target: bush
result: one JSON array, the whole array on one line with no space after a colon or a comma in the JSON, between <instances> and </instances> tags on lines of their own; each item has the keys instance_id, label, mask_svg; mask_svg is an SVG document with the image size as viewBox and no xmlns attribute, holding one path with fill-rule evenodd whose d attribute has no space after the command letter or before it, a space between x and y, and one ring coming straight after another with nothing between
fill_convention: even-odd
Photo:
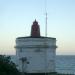
<instances>
[{"instance_id":1,"label":"bush","mask_svg":"<svg viewBox=\"0 0 75 75\"><path fill-rule=\"evenodd\" d=\"M20 73L17 69L16 66L11 60L10 56L7 57L3 55L0 55L0 75L20 75Z\"/></svg>"}]
</instances>

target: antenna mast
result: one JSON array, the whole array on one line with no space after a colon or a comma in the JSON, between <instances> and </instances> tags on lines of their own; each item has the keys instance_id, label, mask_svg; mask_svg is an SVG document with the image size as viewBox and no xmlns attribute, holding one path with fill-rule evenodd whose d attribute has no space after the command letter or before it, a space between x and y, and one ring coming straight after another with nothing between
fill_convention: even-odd
<instances>
[{"instance_id":1,"label":"antenna mast","mask_svg":"<svg viewBox=\"0 0 75 75\"><path fill-rule=\"evenodd\" d=\"M47 0L45 0L45 37L47 37Z\"/></svg>"}]
</instances>

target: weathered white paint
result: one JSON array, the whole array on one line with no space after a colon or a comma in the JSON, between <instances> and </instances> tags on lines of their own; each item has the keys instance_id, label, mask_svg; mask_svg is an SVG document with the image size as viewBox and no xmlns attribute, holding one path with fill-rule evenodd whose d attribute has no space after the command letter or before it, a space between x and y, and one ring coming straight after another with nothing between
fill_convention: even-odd
<instances>
[{"instance_id":1,"label":"weathered white paint","mask_svg":"<svg viewBox=\"0 0 75 75\"><path fill-rule=\"evenodd\" d=\"M55 63L56 49L56 39L54 38L33 38L29 37L31 38L17 38L16 41L16 46L15 47L16 49L17 63L19 70L22 71L29 73L43 73L47 72L47 73L51 72L55 72ZM22 60L20 59L25 58L24 62L22 62Z\"/></svg>"}]
</instances>

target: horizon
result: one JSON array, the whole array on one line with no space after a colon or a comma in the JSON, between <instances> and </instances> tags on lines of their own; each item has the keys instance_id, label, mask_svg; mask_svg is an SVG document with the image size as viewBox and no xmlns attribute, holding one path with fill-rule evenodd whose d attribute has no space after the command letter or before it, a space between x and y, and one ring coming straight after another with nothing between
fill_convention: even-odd
<instances>
[{"instance_id":1,"label":"horizon","mask_svg":"<svg viewBox=\"0 0 75 75\"><path fill-rule=\"evenodd\" d=\"M28 0L12 0L14 1L8 0L1 0L0 3L0 12L1 10L0 15L0 54L7 54L5 55L11 54L15 54L15 49L14 47L16 43L15 41L17 37L21 37L30 36L31 28L31 26L33 22L36 19L37 20L39 25L40 25L40 28L41 36L45 36L45 2L46 0L30 0L32 1ZM58 47L56 50L56 54L59 55L75 55L75 33L74 35L75 31L75 9L74 11L75 7L75 0L47 0L47 6L48 20L47 19L48 23L47 34L48 37L53 37L57 39L56 43Z\"/></svg>"}]
</instances>

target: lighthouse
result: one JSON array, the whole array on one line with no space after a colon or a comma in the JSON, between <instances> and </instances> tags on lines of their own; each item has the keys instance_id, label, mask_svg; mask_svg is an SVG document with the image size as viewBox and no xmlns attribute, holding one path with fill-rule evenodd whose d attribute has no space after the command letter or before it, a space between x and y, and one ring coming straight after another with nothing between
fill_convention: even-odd
<instances>
[{"instance_id":1,"label":"lighthouse","mask_svg":"<svg viewBox=\"0 0 75 75\"><path fill-rule=\"evenodd\" d=\"M41 36L40 31L40 27L37 21L36 20L32 23L31 30L31 35L26 37L20 37L16 38L16 45L15 47L16 49L17 63L18 68L20 71L21 72L29 74L48 74L52 72L55 72L55 64L56 50L56 38L50 37Z\"/></svg>"}]
</instances>

